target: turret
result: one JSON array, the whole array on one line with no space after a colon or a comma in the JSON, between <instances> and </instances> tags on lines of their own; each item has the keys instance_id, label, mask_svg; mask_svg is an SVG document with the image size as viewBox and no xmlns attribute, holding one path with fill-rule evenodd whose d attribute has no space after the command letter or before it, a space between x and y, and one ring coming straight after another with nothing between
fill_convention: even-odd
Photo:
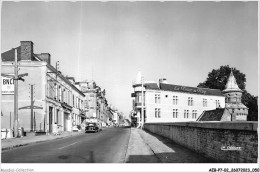
<instances>
[{"instance_id":1,"label":"turret","mask_svg":"<svg viewBox=\"0 0 260 173\"><path fill-rule=\"evenodd\" d=\"M246 121L247 119L248 112L248 108L244 105L241 102L242 92L243 92L238 86L234 75L232 69L231 72L227 82L224 90L222 91L226 98L226 102L225 107L228 109L232 116L232 121L241 120Z\"/></svg>"}]
</instances>

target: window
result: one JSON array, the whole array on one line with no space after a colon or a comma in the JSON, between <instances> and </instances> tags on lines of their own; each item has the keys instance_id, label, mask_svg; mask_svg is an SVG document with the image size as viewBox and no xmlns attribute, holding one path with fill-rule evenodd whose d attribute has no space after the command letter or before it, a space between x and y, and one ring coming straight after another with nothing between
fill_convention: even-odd
<instances>
[{"instance_id":1,"label":"window","mask_svg":"<svg viewBox=\"0 0 260 173\"><path fill-rule=\"evenodd\" d=\"M173 109L173 118L178 118L178 109Z\"/></svg>"},{"instance_id":2,"label":"window","mask_svg":"<svg viewBox=\"0 0 260 173\"><path fill-rule=\"evenodd\" d=\"M67 102L67 94L65 89L63 89L62 94L62 102L68 103Z\"/></svg>"},{"instance_id":3,"label":"window","mask_svg":"<svg viewBox=\"0 0 260 173\"><path fill-rule=\"evenodd\" d=\"M220 107L220 101L219 100L215 100L216 104L216 108Z\"/></svg>"},{"instance_id":4,"label":"window","mask_svg":"<svg viewBox=\"0 0 260 173\"><path fill-rule=\"evenodd\" d=\"M160 94L155 94L155 103L160 103Z\"/></svg>"},{"instance_id":5,"label":"window","mask_svg":"<svg viewBox=\"0 0 260 173\"><path fill-rule=\"evenodd\" d=\"M195 119L197 118L197 110L192 110L192 118Z\"/></svg>"},{"instance_id":6,"label":"window","mask_svg":"<svg viewBox=\"0 0 260 173\"><path fill-rule=\"evenodd\" d=\"M189 118L189 110L184 110L184 118Z\"/></svg>"},{"instance_id":7,"label":"window","mask_svg":"<svg viewBox=\"0 0 260 173\"><path fill-rule=\"evenodd\" d=\"M160 118L161 117L160 112L160 108L155 108L155 118Z\"/></svg>"},{"instance_id":8,"label":"window","mask_svg":"<svg viewBox=\"0 0 260 173\"><path fill-rule=\"evenodd\" d=\"M203 107L207 107L207 99L203 99Z\"/></svg>"},{"instance_id":9,"label":"window","mask_svg":"<svg viewBox=\"0 0 260 173\"><path fill-rule=\"evenodd\" d=\"M73 104L73 108L75 105L75 98L73 94L73 100L72 98Z\"/></svg>"},{"instance_id":10,"label":"window","mask_svg":"<svg viewBox=\"0 0 260 173\"><path fill-rule=\"evenodd\" d=\"M193 97L188 97L188 106L193 106Z\"/></svg>"},{"instance_id":11,"label":"window","mask_svg":"<svg viewBox=\"0 0 260 173\"><path fill-rule=\"evenodd\" d=\"M58 91L59 88L57 84L55 82L55 91L56 89L55 96L56 100L58 100L59 94L59 89Z\"/></svg>"},{"instance_id":12,"label":"window","mask_svg":"<svg viewBox=\"0 0 260 173\"><path fill-rule=\"evenodd\" d=\"M60 85L59 88L59 101L62 101L62 90Z\"/></svg>"},{"instance_id":13,"label":"window","mask_svg":"<svg viewBox=\"0 0 260 173\"><path fill-rule=\"evenodd\" d=\"M81 109L83 109L83 100L81 100Z\"/></svg>"},{"instance_id":14,"label":"window","mask_svg":"<svg viewBox=\"0 0 260 173\"><path fill-rule=\"evenodd\" d=\"M137 100L138 103L141 103L142 100L141 95L138 95Z\"/></svg>"},{"instance_id":15,"label":"window","mask_svg":"<svg viewBox=\"0 0 260 173\"><path fill-rule=\"evenodd\" d=\"M178 103L178 96L173 96L173 105L177 105Z\"/></svg>"}]
</instances>

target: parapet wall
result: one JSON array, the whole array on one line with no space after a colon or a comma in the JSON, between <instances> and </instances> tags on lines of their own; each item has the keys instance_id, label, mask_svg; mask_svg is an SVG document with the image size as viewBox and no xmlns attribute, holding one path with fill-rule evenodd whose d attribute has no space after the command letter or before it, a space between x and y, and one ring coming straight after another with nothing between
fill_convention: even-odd
<instances>
[{"instance_id":1,"label":"parapet wall","mask_svg":"<svg viewBox=\"0 0 260 173\"><path fill-rule=\"evenodd\" d=\"M165 137L172 140L173 142L177 143L206 157L213 159L218 162L225 163L257 163L258 153L258 135L257 130L258 126L258 122L179 122L177 123L146 123L144 126L145 129L151 132Z\"/></svg>"}]
</instances>

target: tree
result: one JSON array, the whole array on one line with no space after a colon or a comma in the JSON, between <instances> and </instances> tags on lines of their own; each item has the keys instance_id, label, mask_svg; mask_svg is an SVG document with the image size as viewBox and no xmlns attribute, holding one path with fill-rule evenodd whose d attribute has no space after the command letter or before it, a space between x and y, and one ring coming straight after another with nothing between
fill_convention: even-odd
<instances>
[{"instance_id":1,"label":"tree","mask_svg":"<svg viewBox=\"0 0 260 173\"><path fill-rule=\"evenodd\" d=\"M249 108L248 112L248 116L247 120L250 121L258 121L258 102L257 104L258 97L256 97L252 95L245 90L244 91L242 96L242 100L241 98L243 104L247 106Z\"/></svg>"},{"instance_id":2,"label":"tree","mask_svg":"<svg viewBox=\"0 0 260 173\"><path fill-rule=\"evenodd\" d=\"M257 99L259 98L252 95L245 90L246 83L246 79L245 75L235 68L232 68L233 73L239 88L243 91L242 98L241 100L243 104L249 108L248 117L248 121L258 121L258 108ZM210 72L209 73L207 78L205 82L199 83L198 87L202 88L219 89L222 91L224 90L229 76L231 72L231 68L227 65L226 66L222 66L218 69L214 69Z\"/></svg>"},{"instance_id":3,"label":"tree","mask_svg":"<svg viewBox=\"0 0 260 173\"><path fill-rule=\"evenodd\" d=\"M231 68L227 65L226 66L222 66L218 69L213 69L208 75L207 80L202 83L198 83L200 84L196 87L204 88L217 89L224 90L229 76L231 72ZM236 81L238 85L241 90L245 89L245 84L246 80L245 75L235 68L232 68L233 73L236 79Z\"/></svg>"}]
</instances>

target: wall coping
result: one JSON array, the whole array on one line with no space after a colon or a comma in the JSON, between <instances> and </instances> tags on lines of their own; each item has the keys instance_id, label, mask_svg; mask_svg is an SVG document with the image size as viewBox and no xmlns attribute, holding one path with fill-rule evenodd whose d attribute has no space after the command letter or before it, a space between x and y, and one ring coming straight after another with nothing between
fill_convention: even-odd
<instances>
[{"instance_id":1,"label":"wall coping","mask_svg":"<svg viewBox=\"0 0 260 173\"><path fill-rule=\"evenodd\" d=\"M177 126L194 127L211 129L220 129L237 130L256 131L258 130L258 122L256 121L248 121L226 122L212 121L210 122L183 122L165 123L145 123L145 125L156 125L173 126Z\"/></svg>"}]
</instances>

